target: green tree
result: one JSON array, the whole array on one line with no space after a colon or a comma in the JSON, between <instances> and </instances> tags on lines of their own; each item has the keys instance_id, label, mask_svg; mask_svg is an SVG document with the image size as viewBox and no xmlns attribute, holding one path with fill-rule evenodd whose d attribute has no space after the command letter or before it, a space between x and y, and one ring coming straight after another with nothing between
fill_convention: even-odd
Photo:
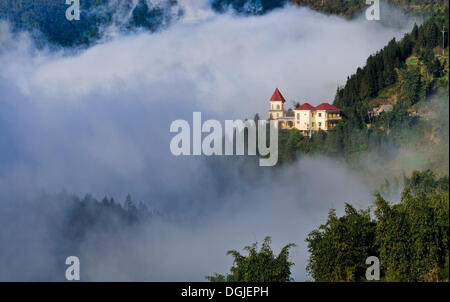
<instances>
[{"instance_id":1,"label":"green tree","mask_svg":"<svg viewBox=\"0 0 450 302\"><path fill-rule=\"evenodd\" d=\"M362 211L357 211L350 205L346 203L345 210L345 216L338 218L334 209L330 210L327 222L309 234L306 240L308 243L308 250L311 254L308 263L307 269L310 275L317 281L323 282L340 281L362 281L365 276L366 266L365 261L368 256L373 256L377 255L377 251L374 245L375 231L376 223L372 221L368 210Z\"/></svg>"},{"instance_id":2,"label":"green tree","mask_svg":"<svg viewBox=\"0 0 450 302\"><path fill-rule=\"evenodd\" d=\"M408 108L412 105L416 104L420 100L423 95L423 89L421 78L420 69L417 67L413 68L405 69L398 70L399 86L399 91L398 95L399 103L398 105L404 108Z\"/></svg>"},{"instance_id":3,"label":"green tree","mask_svg":"<svg viewBox=\"0 0 450 302\"><path fill-rule=\"evenodd\" d=\"M399 204L391 205L379 195L377 197L375 214L377 218L377 239L380 249L380 261L386 274L386 281L431 281L448 280L449 228L449 210L448 177L436 178L430 169L422 172L414 171L410 178L405 178L405 187Z\"/></svg>"},{"instance_id":4,"label":"green tree","mask_svg":"<svg viewBox=\"0 0 450 302\"><path fill-rule=\"evenodd\" d=\"M271 237L266 237L259 252L257 242L244 248L248 253L248 256L241 255L238 251L232 250L228 251L226 255L232 255L234 259L233 265L230 270L230 274L224 275L215 273L211 276L206 276L206 279L212 282L287 282L292 281L290 268L295 264L289 261L289 252L290 248L295 246L295 244L291 243L283 247L278 256L275 255L270 246L271 242Z\"/></svg>"}]
</instances>

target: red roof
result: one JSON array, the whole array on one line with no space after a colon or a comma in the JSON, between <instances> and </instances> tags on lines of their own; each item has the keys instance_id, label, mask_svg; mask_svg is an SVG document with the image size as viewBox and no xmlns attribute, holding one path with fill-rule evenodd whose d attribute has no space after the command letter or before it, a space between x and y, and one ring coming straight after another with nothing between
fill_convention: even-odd
<instances>
[{"instance_id":1,"label":"red roof","mask_svg":"<svg viewBox=\"0 0 450 302\"><path fill-rule=\"evenodd\" d=\"M276 88L270 100L271 101L280 101L284 103L285 101L284 97L282 95L278 89L279 88Z\"/></svg>"},{"instance_id":2,"label":"red roof","mask_svg":"<svg viewBox=\"0 0 450 302\"><path fill-rule=\"evenodd\" d=\"M341 109L330 104L326 103L323 103L315 107L315 110L328 110L337 111L341 110Z\"/></svg>"},{"instance_id":3,"label":"red roof","mask_svg":"<svg viewBox=\"0 0 450 302\"><path fill-rule=\"evenodd\" d=\"M315 108L313 106L308 103L305 103L295 109L296 110L314 110Z\"/></svg>"}]
</instances>

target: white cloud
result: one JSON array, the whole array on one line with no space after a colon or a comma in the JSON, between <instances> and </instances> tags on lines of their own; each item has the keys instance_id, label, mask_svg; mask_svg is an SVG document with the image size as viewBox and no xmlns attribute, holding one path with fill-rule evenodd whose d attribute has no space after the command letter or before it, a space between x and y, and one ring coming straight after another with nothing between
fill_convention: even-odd
<instances>
[{"instance_id":1,"label":"white cloud","mask_svg":"<svg viewBox=\"0 0 450 302\"><path fill-rule=\"evenodd\" d=\"M179 81L186 81L196 93L189 102L195 102L207 110L220 114L249 116L256 112L265 113L267 106L266 102L277 85L289 100L318 104L324 101L332 102L337 86L344 84L347 76L364 64L367 56L382 48L393 36L400 37L413 25L408 23L400 29L386 27L376 22L369 22L362 19L351 21L332 16L327 16L302 8L287 6L264 16L252 17L238 17L230 14L214 15L209 10L208 18L200 18L198 22L192 24L182 21L157 34L142 33L120 37L73 55L38 54L43 59L29 58L28 66L22 66L24 62L6 64L7 76L20 83L23 91L30 94L43 93L60 98L75 98L80 101L99 91L113 94L118 87L129 87L139 90L138 80L141 84L163 82L177 90ZM163 99L157 100L148 97L148 102L158 102L172 97L167 90ZM188 8L187 19L199 19L191 16ZM12 69L22 71L11 73Z\"/></svg>"}]
</instances>

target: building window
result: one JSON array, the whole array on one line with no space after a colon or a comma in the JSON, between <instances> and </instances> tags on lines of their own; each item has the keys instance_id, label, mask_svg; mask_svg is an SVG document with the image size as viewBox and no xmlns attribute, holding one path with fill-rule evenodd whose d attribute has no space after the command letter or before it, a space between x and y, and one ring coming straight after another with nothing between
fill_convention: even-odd
<instances>
[{"instance_id":1,"label":"building window","mask_svg":"<svg viewBox=\"0 0 450 302\"><path fill-rule=\"evenodd\" d=\"M300 115L301 114L297 113L297 119L300 119Z\"/></svg>"},{"instance_id":2,"label":"building window","mask_svg":"<svg viewBox=\"0 0 450 302\"><path fill-rule=\"evenodd\" d=\"M321 117L321 113L318 113L318 116Z\"/></svg>"},{"instance_id":3,"label":"building window","mask_svg":"<svg viewBox=\"0 0 450 302\"><path fill-rule=\"evenodd\" d=\"M277 105L277 109L279 110L280 109L280 105Z\"/></svg>"},{"instance_id":4,"label":"building window","mask_svg":"<svg viewBox=\"0 0 450 302\"><path fill-rule=\"evenodd\" d=\"M321 122L318 122L319 127L321 127Z\"/></svg>"}]
</instances>

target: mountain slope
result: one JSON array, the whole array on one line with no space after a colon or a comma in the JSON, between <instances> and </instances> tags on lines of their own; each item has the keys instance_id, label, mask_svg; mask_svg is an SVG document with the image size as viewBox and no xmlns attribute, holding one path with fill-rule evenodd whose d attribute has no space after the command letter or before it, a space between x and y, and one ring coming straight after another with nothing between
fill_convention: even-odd
<instances>
[{"instance_id":1,"label":"mountain slope","mask_svg":"<svg viewBox=\"0 0 450 302\"><path fill-rule=\"evenodd\" d=\"M415 169L432 169L440 174L448 174L448 71L448 41L445 37L445 55L442 55L442 37L439 30L443 26L448 27L448 7L435 14L421 26L417 26L400 41L392 40L381 50L368 58L365 66L349 77L345 85L337 89L334 105L343 109L343 119L339 122L334 131L326 132L321 131L313 134L311 138L299 135L297 130L283 131L280 135L280 162L288 162L303 154L319 154L345 160L359 168L366 168L373 172L371 177L378 177L382 180L385 175L400 175L405 172L409 173ZM392 111L383 113L378 116L373 116L373 110L380 105L392 105Z\"/></svg>"}]
</instances>

